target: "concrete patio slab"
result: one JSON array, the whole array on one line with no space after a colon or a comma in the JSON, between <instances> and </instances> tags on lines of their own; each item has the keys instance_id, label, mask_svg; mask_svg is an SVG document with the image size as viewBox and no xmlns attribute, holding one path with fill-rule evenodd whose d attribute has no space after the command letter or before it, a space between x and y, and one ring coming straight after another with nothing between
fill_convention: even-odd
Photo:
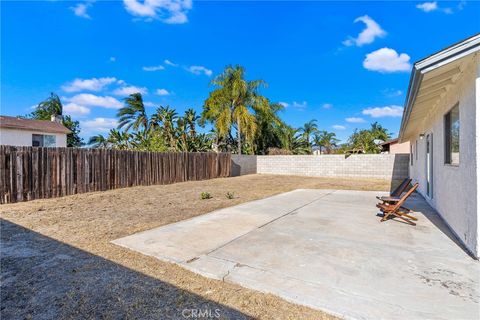
<instances>
[{"instance_id":1,"label":"concrete patio slab","mask_svg":"<svg viewBox=\"0 0 480 320\"><path fill-rule=\"evenodd\" d=\"M419 195L414 195L408 204L415 211L419 221L415 227L396 221L379 222L378 212L375 207L377 192L336 190L296 190L291 192L225 209L184 221L115 240L116 244L177 264L208 277L231 282L260 291L276 294L290 301L326 311L346 318L359 319L479 319L480 264L463 251L436 214Z\"/></svg>"}]
</instances>

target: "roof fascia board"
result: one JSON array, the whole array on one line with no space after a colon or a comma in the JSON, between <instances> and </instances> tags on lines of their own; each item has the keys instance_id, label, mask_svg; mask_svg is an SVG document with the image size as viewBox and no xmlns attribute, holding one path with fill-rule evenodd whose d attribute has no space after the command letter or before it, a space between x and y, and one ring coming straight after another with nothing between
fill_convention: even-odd
<instances>
[{"instance_id":1,"label":"roof fascia board","mask_svg":"<svg viewBox=\"0 0 480 320\"><path fill-rule=\"evenodd\" d=\"M405 132L405 128L410 116L414 102L418 93L424 74L437 68L461 58L480 49L480 34L478 34L454 46L443 50L414 64L409 84L407 97L406 100L399 135L399 142L404 142L403 138Z\"/></svg>"}]
</instances>

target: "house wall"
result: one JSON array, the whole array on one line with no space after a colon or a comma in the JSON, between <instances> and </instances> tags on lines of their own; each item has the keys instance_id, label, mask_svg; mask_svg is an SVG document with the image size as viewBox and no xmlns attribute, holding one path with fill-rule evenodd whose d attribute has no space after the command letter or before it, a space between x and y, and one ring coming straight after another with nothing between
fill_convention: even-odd
<instances>
[{"instance_id":1,"label":"house wall","mask_svg":"<svg viewBox=\"0 0 480 320\"><path fill-rule=\"evenodd\" d=\"M66 143L67 139L66 134L56 133L49 133L33 131L9 129L5 128L0 128L0 145L27 146L32 146L32 134L47 134L56 136L56 147L66 147Z\"/></svg>"},{"instance_id":2,"label":"house wall","mask_svg":"<svg viewBox=\"0 0 480 320\"><path fill-rule=\"evenodd\" d=\"M457 236L474 255L478 256L479 251L478 236L479 232L478 223L477 178L477 152L479 144L476 132L479 121L476 109L476 91L479 85L478 56L475 65L471 64L449 90L436 109L424 119L423 125L418 126L415 135L410 141L413 146L413 165L410 165L410 177L419 184L418 190L439 213ZM460 165L456 166L444 164L444 115L459 102L460 122ZM433 134L433 196L431 199L427 194L426 179L426 137L429 133ZM425 134L425 138L420 139L420 134Z\"/></svg>"},{"instance_id":3,"label":"house wall","mask_svg":"<svg viewBox=\"0 0 480 320\"><path fill-rule=\"evenodd\" d=\"M300 175L304 176L325 177L350 178L402 179L408 176L408 170L409 154L361 154L348 156L342 155L304 155L257 156L257 173L266 174Z\"/></svg>"},{"instance_id":4,"label":"house wall","mask_svg":"<svg viewBox=\"0 0 480 320\"><path fill-rule=\"evenodd\" d=\"M406 153L410 153L410 144L408 141L403 143L399 143L391 144L390 147L390 154L396 154L401 153L399 154Z\"/></svg>"}]
</instances>

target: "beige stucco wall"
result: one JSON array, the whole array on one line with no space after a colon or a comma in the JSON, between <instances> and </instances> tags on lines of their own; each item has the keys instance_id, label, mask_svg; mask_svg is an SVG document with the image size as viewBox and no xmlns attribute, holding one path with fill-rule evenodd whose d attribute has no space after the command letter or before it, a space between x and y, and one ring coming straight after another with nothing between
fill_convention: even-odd
<instances>
[{"instance_id":1,"label":"beige stucco wall","mask_svg":"<svg viewBox=\"0 0 480 320\"><path fill-rule=\"evenodd\" d=\"M66 134L54 133L49 133L33 131L23 130L8 129L4 128L0 128L0 145L27 146L32 146L32 134L41 134L56 135L56 147L66 147L67 139Z\"/></svg>"},{"instance_id":2,"label":"beige stucco wall","mask_svg":"<svg viewBox=\"0 0 480 320\"><path fill-rule=\"evenodd\" d=\"M395 154L410 153L410 142L409 141L402 143L398 143L392 144L390 145L390 149L389 153L391 154Z\"/></svg>"},{"instance_id":3,"label":"beige stucco wall","mask_svg":"<svg viewBox=\"0 0 480 320\"><path fill-rule=\"evenodd\" d=\"M478 57L469 66L447 93L446 97L440 100L438 108L426 117L422 125L417 126L415 135L410 141L414 146L413 165L410 165L410 176L415 182L419 182L419 191L426 199L439 213L458 237L474 255L479 256L479 242L478 238L479 232L478 221L477 178L478 180L477 165L478 160L477 153L479 144L477 136L477 127L480 122L476 109L478 85L480 73L478 67ZM444 115L459 102L460 120L460 166L455 166L444 164ZM426 138L420 139L419 134L433 134L433 195L431 199L427 194L426 185Z\"/></svg>"}]
</instances>

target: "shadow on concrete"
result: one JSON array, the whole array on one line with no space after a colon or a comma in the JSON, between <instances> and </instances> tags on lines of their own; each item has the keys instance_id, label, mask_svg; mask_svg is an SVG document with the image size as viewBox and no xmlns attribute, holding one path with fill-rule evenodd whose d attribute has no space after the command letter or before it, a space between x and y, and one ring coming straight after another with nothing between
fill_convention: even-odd
<instances>
[{"instance_id":1,"label":"shadow on concrete","mask_svg":"<svg viewBox=\"0 0 480 320\"><path fill-rule=\"evenodd\" d=\"M467 249L463 243L450 228L446 222L438 213L438 212L429 205L422 195L415 191L405 202L405 206L415 212L419 212L433 224L437 228L451 240L466 253L466 254L475 259L472 253ZM399 219L390 219L390 221L398 222L408 224ZM378 213L377 216L379 217L383 217L383 213ZM413 225L412 228L416 228Z\"/></svg>"},{"instance_id":2,"label":"shadow on concrete","mask_svg":"<svg viewBox=\"0 0 480 320\"><path fill-rule=\"evenodd\" d=\"M420 212L433 224L448 237L459 247L467 254L473 258L475 258L470 251L466 248L464 244L450 228L445 220L439 215L437 211L428 204L422 195L416 192L406 201L406 206L412 210L416 212Z\"/></svg>"},{"instance_id":3,"label":"shadow on concrete","mask_svg":"<svg viewBox=\"0 0 480 320\"><path fill-rule=\"evenodd\" d=\"M148 319L178 319L199 318L192 316L192 312L202 312L203 318L248 319L249 317L239 311L215 302L97 256L42 235L5 220L1 220L1 319L63 319L67 318Z\"/></svg>"}]
</instances>

